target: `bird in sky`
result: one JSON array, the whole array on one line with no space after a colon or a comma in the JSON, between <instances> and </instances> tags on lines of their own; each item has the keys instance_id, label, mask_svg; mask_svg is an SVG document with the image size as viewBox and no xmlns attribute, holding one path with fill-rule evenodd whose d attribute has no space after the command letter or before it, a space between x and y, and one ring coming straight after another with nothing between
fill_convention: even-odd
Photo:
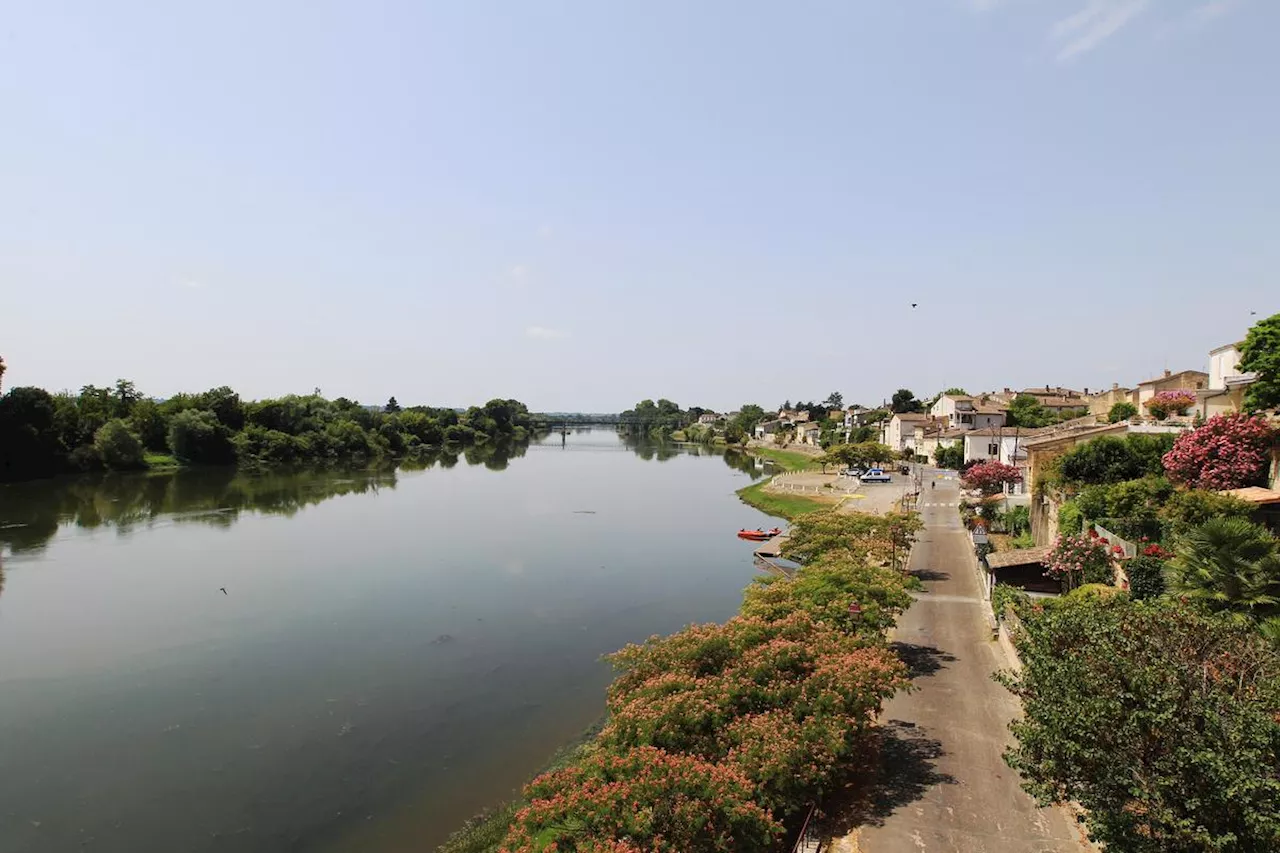
<instances>
[{"instance_id":1,"label":"bird in sky","mask_svg":"<svg viewBox=\"0 0 1280 853\"><path fill-rule=\"evenodd\" d=\"M223 595L227 595L227 591L226 591L225 587L220 588L220 590L225 594Z\"/></svg>"},{"instance_id":2,"label":"bird in sky","mask_svg":"<svg viewBox=\"0 0 1280 853\"><path fill-rule=\"evenodd\" d=\"M917 303L911 303L911 306L913 309L917 307Z\"/></svg>"}]
</instances>

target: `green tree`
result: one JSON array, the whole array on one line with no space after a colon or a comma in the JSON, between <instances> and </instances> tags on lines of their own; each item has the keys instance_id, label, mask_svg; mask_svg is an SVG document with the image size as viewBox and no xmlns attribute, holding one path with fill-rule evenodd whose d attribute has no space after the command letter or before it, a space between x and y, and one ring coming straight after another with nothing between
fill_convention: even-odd
<instances>
[{"instance_id":1,"label":"green tree","mask_svg":"<svg viewBox=\"0 0 1280 853\"><path fill-rule=\"evenodd\" d=\"M182 461L203 464L223 464L234 460L234 449L230 440L230 431L213 412L188 409L177 414L170 420L169 445L173 453Z\"/></svg>"},{"instance_id":2,"label":"green tree","mask_svg":"<svg viewBox=\"0 0 1280 853\"><path fill-rule=\"evenodd\" d=\"M1212 611L1225 612L1240 620L1255 624L1280 614L1280 556L1277 552L1277 540L1263 528L1241 518L1217 517L1209 520L1180 537L1175 546L1175 555L1168 565L1167 588L1172 594L1203 605Z\"/></svg>"},{"instance_id":3,"label":"green tree","mask_svg":"<svg viewBox=\"0 0 1280 853\"><path fill-rule=\"evenodd\" d=\"M923 403L915 398L914 393L908 389L902 388L896 391L892 396L890 409L894 413L915 413L923 411Z\"/></svg>"},{"instance_id":4,"label":"green tree","mask_svg":"<svg viewBox=\"0 0 1280 853\"><path fill-rule=\"evenodd\" d=\"M967 391L963 388L959 387L951 387L942 392L942 395L969 396Z\"/></svg>"},{"instance_id":5,"label":"green tree","mask_svg":"<svg viewBox=\"0 0 1280 853\"><path fill-rule=\"evenodd\" d=\"M94 445L103 463L109 468L119 470L138 468L143 466L144 448L140 439L131 431L127 422L123 419L118 418L109 421L97 430L95 436Z\"/></svg>"},{"instance_id":6,"label":"green tree","mask_svg":"<svg viewBox=\"0 0 1280 853\"><path fill-rule=\"evenodd\" d=\"M10 389L0 400L0 480L19 480L53 475L65 466L67 449L59 436L55 421L56 412L54 399L43 389L22 386Z\"/></svg>"},{"instance_id":7,"label":"green tree","mask_svg":"<svg viewBox=\"0 0 1280 853\"><path fill-rule=\"evenodd\" d=\"M148 399L141 399L133 407L129 418L133 430L138 436L146 449L161 452L167 450L168 422L160 407L155 401Z\"/></svg>"},{"instance_id":8,"label":"green tree","mask_svg":"<svg viewBox=\"0 0 1280 853\"><path fill-rule=\"evenodd\" d=\"M401 409L395 397L391 396L382 410L386 413L397 413L401 411Z\"/></svg>"},{"instance_id":9,"label":"green tree","mask_svg":"<svg viewBox=\"0 0 1280 853\"><path fill-rule=\"evenodd\" d=\"M119 378L115 383L114 394L116 403L115 408L115 415L119 418L126 418L130 416L135 405L142 398L133 382Z\"/></svg>"},{"instance_id":10,"label":"green tree","mask_svg":"<svg viewBox=\"0 0 1280 853\"><path fill-rule=\"evenodd\" d=\"M1035 396L1026 394L1019 394L1011 401L1007 414L1006 422L1008 426L1028 428L1037 428L1049 425L1053 420L1053 416L1046 410Z\"/></svg>"},{"instance_id":11,"label":"green tree","mask_svg":"<svg viewBox=\"0 0 1280 853\"><path fill-rule=\"evenodd\" d=\"M1069 482L1083 484L1117 483L1150 475L1162 475L1164 471L1163 455L1173 448L1175 437L1171 434L1129 434L1122 438L1118 436L1104 436L1074 447L1059 459L1058 467L1064 479Z\"/></svg>"},{"instance_id":12,"label":"green tree","mask_svg":"<svg viewBox=\"0 0 1280 853\"><path fill-rule=\"evenodd\" d=\"M843 397L841 393L837 391L833 391L823 402L822 406L828 409L843 409Z\"/></svg>"},{"instance_id":13,"label":"green tree","mask_svg":"<svg viewBox=\"0 0 1280 853\"><path fill-rule=\"evenodd\" d=\"M1247 388L1244 401L1246 410L1252 412L1280 407L1280 314L1275 314L1256 323L1249 330L1241 348L1241 359L1237 369L1247 372L1254 372L1258 375Z\"/></svg>"},{"instance_id":14,"label":"green tree","mask_svg":"<svg viewBox=\"0 0 1280 853\"><path fill-rule=\"evenodd\" d=\"M1117 423L1129 420L1138 414L1138 410L1136 406L1128 402L1121 401L1114 404L1109 411L1108 416L1109 423Z\"/></svg>"},{"instance_id":15,"label":"green tree","mask_svg":"<svg viewBox=\"0 0 1280 853\"><path fill-rule=\"evenodd\" d=\"M939 445L935 451L935 461L938 467L951 470L959 470L964 463L964 449L963 442L958 442L948 445Z\"/></svg>"},{"instance_id":16,"label":"green tree","mask_svg":"<svg viewBox=\"0 0 1280 853\"><path fill-rule=\"evenodd\" d=\"M1249 629L1172 602L1134 602L1123 596L1064 600L1051 607L1029 608L1016 641L1024 669L1005 674L1003 681L1022 702L1023 716L1010 725L1018 743L1005 757L1042 804L1079 802L1091 837L1111 850L1132 853L1239 853L1280 849L1280 781L1275 760L1280 746L1280 661L1275 647Z\"/></svg>"},{"instance_id":17,"label":"green tree","mask_svg":"<svg viewBox=\"0 0 1280 853\"><path fill-rule=\"evenodd\" d=\"M2 390L3 377L7 368L3 357L0 357L0 390Z\"/></svg>"}]
</instances>

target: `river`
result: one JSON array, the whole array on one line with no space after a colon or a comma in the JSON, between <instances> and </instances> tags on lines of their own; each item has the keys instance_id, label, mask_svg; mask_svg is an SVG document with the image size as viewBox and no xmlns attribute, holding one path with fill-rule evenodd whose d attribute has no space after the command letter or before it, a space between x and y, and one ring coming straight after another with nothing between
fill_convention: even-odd
<instances>
[{"instance_id":1,"label":"river","mask_svg":"<svg viewBox=\"0 0 1280 853\"><path fill-rule=\"evenodd\" d=\"M506 799L559 748L599 718L611 672L599 656L653 634L732 616L752 575L750 548L733 531L770 521L733 495L753 474L752 459L700 449L628 444L610 429L550 436L527 447L444 456L423 469L254 475L218 470L0 485L0 849L9 853L75 851L431 851L476 810Z\"/></svg>"}]
</instances>

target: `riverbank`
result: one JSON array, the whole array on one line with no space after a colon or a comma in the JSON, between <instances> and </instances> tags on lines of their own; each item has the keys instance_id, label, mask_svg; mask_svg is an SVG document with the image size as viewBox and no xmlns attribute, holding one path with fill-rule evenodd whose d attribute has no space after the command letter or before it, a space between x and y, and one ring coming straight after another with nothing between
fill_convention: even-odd
<instances>
[{"instance_id":1,"label":"riverbank","mask_svg":"<svg viewBox=\"0 0 1280 853\"><path fill-rule=\"evenodd\" d=\"M743 502L774 517L791 520L808 513L833 508L839 500L835 498L776 492L768 489L772 481L772 477L739 489L736 493ZM777 449L751 442L742 449L748 454L771 461L785 473L821 469L816 460L818 454L796 450Z\"/></svg>"},{"instance_id":2,"label":"riverbank","mask_svg":"<svg viewBox=\"0 0 1280 853\"><path fill-rule=\"evenodd\" d=\"M609 720L596 737L569 750L558 770L541 775L525 788L526 797L470 822L440 849L441 853L492 853L503 846L565 849L602 844L626 836L639 846L703 853L717 848L756 853L771 851L823 794L851 782L877 737L873 722L882 704L905 682L906 670L885 642L885 633L911 602L903 575L884 566L894 546L905 546L914 533L892 519L827 513L798 521L792 533L806 563L793 579L762 577L748 586L739 616L725 623L697 625L608 656L619 674L608 691ZM722 838L708 838L699 828L722 825ZM814 762L813 743L826 743L822 760ZM686 805L674 812L656 806L678 800ZM844 661L838 674L828 668L830 659ZM765 739L770 743L767 760L757 749ZM630 818L639 812L653 817L640 824ZM816 696L840 696L840 702L814 701ZM779 729L774 714L791 721Z\"/></svg>"},{"instance_id":3,"label":"riverbank","mask_svg":"<svg viewBox=\"0 0 1280 853\"><path fill-rule=\"evenodd\" d=\"M467 820L444 844L437 848L436 853L490 853L498 849L519 809L528 804L528 800L522 796L497 807L480 813ZM603 717L570 742L557 750L543 767L529 779L564 768L583 757L603 728L605 721Z\"/></svg>"}]
</instances>

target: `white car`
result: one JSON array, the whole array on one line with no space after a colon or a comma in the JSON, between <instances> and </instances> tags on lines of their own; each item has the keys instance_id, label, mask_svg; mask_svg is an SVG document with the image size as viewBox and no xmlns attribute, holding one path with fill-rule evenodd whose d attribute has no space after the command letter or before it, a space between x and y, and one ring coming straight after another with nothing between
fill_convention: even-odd
<instances>
[{"instance_id":1,"label":"white car","mask_svg":"<svg viewBox=\"0 0 1280 853\"><path fill-rule=\"evenodd\" d=\"M859 478L860 482L865 483L889 483L893 480L890 475L881 469L871 469L863 473Z\"/></svg>"}]
</instances>

